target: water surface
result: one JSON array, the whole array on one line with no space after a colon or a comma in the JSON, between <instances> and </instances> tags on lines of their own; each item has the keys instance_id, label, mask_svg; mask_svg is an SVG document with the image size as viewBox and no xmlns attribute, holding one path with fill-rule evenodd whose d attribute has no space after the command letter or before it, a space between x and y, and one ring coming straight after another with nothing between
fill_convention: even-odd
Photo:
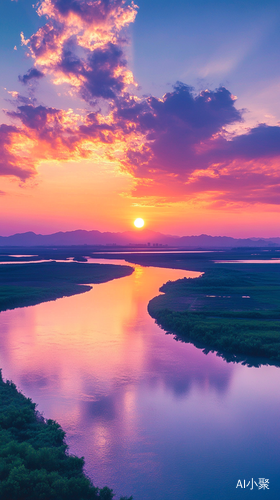
<instances>
[{"instance_id":1,"label":"water surface","mask_svg":"<svg viewBox=\"0 0 280 500\"><path fill-rule=\"evenodd\" d=\"M45 417L56 419L67 433L67 440L71 452L86 457L86 471L96 485L101 487L107 484L119 495L133 495L134 500L228 500L246 497L279 498L280 369L273 367L249 368L240 364L229 364L212 353L206 355L194 346L175 341L172 335L166 335L147 313L147 302L158 293L159 287L168 280L198 276L196 272L139 266L135 265L135 272L130 276L94 286L90 292L0 314L0 363L5 377L13 380L26 395L34 400ZM253 490L236 488L238 480L249 482L252 477L258 483L260 477L270 479L270 490L260 492L255 485Z\"/></svg>"}]
</instances>

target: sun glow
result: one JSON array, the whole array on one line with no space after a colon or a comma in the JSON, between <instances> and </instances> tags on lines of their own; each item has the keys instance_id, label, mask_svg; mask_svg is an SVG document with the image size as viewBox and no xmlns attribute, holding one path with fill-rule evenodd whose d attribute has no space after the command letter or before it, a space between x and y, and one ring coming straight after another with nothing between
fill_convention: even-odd
<instances>
[{"instance_id":1,"label":"sun glow","mask_svg":"<svg viewBox=\"0 0 280 500\"><path fill-rule=\"evenodd\" d=\"M134 222L135 227L140 228L142 228L143 227L145 223L143 219L141 218L137 218Z\"/></svg>"}]
</instances>

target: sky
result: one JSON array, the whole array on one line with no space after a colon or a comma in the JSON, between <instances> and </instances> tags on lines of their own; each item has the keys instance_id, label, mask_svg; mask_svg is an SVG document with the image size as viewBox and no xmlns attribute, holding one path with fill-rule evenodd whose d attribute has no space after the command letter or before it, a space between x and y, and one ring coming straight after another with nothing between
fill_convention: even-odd
<instances>
[{"instance_id":1,"label":"sky","mask_svg":"<svg viewBox=\"0 0 280 500\"><path fill-rule=\"evenodd\" d=\"M279 62L280 40L280 5L278 0L194 1L141 0L134 2L119 0L41 0L34 6L34 0L2 0L0 7L1 70L0 97L0 235L29 231L45 234L80 229L107 231L124 231L132 229L134 218L143 217L146 228L167 234L188 235L208 234L241 237L280 237L280 69Z\"/></svg>"}]
</instances>

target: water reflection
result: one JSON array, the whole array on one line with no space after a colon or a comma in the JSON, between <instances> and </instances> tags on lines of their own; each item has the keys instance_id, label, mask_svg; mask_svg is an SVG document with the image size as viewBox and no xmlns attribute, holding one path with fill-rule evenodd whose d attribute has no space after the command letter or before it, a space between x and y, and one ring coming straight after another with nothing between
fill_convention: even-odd
<instances>
[{"instance_id":1,"label":"water reflection","mask_svg":"<svg viewBox=\"0 0 280 500\"><path fill-rule=\"evenodd\" d=\"M46 417L57 419L67 433L70 451L86 458L86 471L99 486L107 484L119 495L133 495L136 500L198 499L235 498L235 483L239 477L252 477L259 474L268 477L276 483L279 440L279 370L273 367L251 368L227 363L211 353L207 356L190 344L177 343L171 335L165 335L147 313L147 304L164 282L198 274L194 272L157 268L136 266L131 276L94 286L90 292L34 306L1 313L0 358L4 376L13 380L28 396L32 397Z\"/></svg>"},{"instance_id":2,"label":"water reflection","mask_svg":"<svg viewBox=\"0 0 280 500\"><path fill-rule=\"evenodd\" d=\"M216 263L232 263L259 264L278 264L280 263L280 259L274 258L270 258L272 259L256 259L238 260L218 260L214 262Z\"/></svg>"}]
</instances>

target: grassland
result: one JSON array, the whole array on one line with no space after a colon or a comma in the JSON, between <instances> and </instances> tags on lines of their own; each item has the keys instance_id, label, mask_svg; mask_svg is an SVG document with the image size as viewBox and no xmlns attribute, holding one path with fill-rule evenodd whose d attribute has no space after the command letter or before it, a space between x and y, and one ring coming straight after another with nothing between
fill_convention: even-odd
<instances>
[{"instance_id":1,"label":"grassland","mask_svg":"<svg viewBox=\"0 0 280 500\"><path fill-rule=\"evenodd\" d=\"M0 311L21 307L33 305L63 297L85 292L91 289L90 284L101 283L114 279L126 276L133 272L133 268L129 266L122 266L106 264L87 264L72 262L67 263L61 262L47 262L43 263L5 264L0 265Z\"/></svg>"},{"instance_id":2,"label":"grassland","mask_svg":"<svg viewBox=\"0 0 280 500\"><path fill-rule=\"evenodd\" d=\"M280 267L276 264L253 264L249 265L235 264L222 265L217 264L208 268L201 277L193 279L185 279L167 283L159 289L163 294L151 300L148 307L150 315L155 318L158 324L167 331L176 334L176 338L190 342L208 351L216 351L229 361L242 360L248 364L258 364L269 362L280 365Z\"/></svg>"}]
</instances>

